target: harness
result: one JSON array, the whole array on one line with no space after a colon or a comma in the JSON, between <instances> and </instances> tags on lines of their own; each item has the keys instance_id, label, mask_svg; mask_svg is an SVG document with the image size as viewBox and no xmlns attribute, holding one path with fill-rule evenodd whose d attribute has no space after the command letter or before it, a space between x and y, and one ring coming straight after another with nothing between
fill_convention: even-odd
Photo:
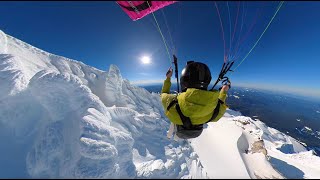
<instances>
[{"instance_id":1,"label":"harness","mask_svg":"<svg viewBox=\"0 0 320 180\"><path fill-rule=\"evenodd\" d=\"M187 138L193 138L198 136L202 133L203 125L213 120L217 117L219 113L220 105L225 103L222 100L218 99L218 103L214 110L213 111L212 117L209 120L202 124L197 125L193 125L191 122L190 118L184 115L183 114L180 108L177 98L176 98L168 105L167 109L169 112L169 110L172 106L176 104L176 109L178 113L183 124L182 126L180 125L176 125L177 127L177 131L185 131L181 134L187 135L186 139ZM197 134L194 134L195 133ZM191 136L193 137L190 137Z\"/></svg>"}]
</instances>

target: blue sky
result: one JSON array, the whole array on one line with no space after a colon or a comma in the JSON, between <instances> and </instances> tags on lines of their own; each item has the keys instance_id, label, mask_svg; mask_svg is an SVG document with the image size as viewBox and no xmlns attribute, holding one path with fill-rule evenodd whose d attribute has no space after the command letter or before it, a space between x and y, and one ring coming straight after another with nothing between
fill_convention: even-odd
<instances>
[{"instance_id":1,"label":"blue sky","mask_svg":"<svg viewBox=\"0 0 320 180\"><path fill-rule=\"evenodd\" d=\"M170 64L166 50L151 14L138 21L132 21L116 3L111 1L81 2L8 2L0 2L0 29L8 34L46 51L73 59L78 60L102 70L107 70L112 63L119 67L123 77L133 82L154 81L162 81ZM320 2L304 2L286 1L270 26L255 48L248 57L236 70L230 77L234 85L255 86L311 94L315 96L320 96L320 80L319 59L320 25L318 21L320 17ZM213 78L217 76L223 62L223 54L224 50L221 26L214 2L178 2L154 13L167 41L170 51L175 45L179 62L180 73L187 60L193 60L206 63L210 67ZM217 2L222 19L225 37L226 49L236 47L236 39L246 37L241 45L240 57L244 57L259 37L273 15L279 2L233 2ZM144 54L152 57L152 63L147 65L141 64L140 59ZM235 26L238 3L240 8L236 29ZM243 32L240 31L240 25L243 17ZM234 42L229 44L234 31ZM253 30L245 36L249 30L252 23ZM242 60L241 58L235 62L235 67ZM166 25L164 20L168 21L169 32ZM173 41L173 46L170 39L169 30ZM231 22L229 21L228 4Z\"/></svg>"}]
</instances>

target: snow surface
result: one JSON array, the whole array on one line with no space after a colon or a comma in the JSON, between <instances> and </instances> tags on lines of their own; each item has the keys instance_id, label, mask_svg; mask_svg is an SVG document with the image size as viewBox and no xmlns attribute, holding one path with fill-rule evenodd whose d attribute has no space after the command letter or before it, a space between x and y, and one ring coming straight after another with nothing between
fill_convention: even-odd
<instances>
[{"instance_id":1,"label":"snow surface","mask_svg":"<svg viewBox=\"0 0 320 180\"><path fill-rule=\"evenodd\" d=\"M308 131L312 131L312 129L310 127L304 126L304 130L305 129Z\"/></svg>"},{"instance_id":2,"label":"snow surface","mask_svg":"<svg viewBox=\"0 0 320 180\"><path fill-rule=\"evenodd\" d=\"M7 178L187 178L320 178L320 158L309 151L295 139L275 129L266 126L263 122L243 116L238 112L228 109L224 116L217 123L209 123L200 137L187 141L181 140L175 141L167 139L166 134L170 123L164 114L159 95L133 85L127 80L122 78L120 71L115 65L111 65L108 71L99 70L74 60L48 53L23 42L0 31L0 139L2 144L0 151L0 178ZM260 152L256 152L255 145L259 140L263 140L267 156Z\"/></svg>"},{"instance_id":3,"label":"snow surface","mask_svg":"<svg viewBox=\"0 0 320 180\"><path fill-rule=\"evenodd\" d=\"M236 95L231 95L234 97L238 99L240 98L240 97Z\"/></svg>"}]
</instances>

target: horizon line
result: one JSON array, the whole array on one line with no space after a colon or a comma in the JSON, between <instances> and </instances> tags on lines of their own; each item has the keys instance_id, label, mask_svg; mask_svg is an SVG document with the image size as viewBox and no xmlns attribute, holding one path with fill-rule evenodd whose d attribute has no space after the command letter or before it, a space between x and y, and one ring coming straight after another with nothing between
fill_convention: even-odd
<instances>
[{"instance_id":1,"label":"horizon line","mask_svg":"<svg viewBox=\"0 0 320 180\"><path fill-rule=\"evenodd\" d=\"M242 83L233 83L233 86L238 87L250 88L254 88L259 89L272 91L277 92L281 92L308 97L314 97L320 99L320 89L312 89L302 88L285 85L277 85L265 83L264 84ZM133 85L141 86L148 85L160 85L164 82L164 78L163 80L144 80L132 81L128 81ZM176 85L178 83L175 81L171 82L171 83ZM210 85L213 85L213 83L210 83Z\"/></svg>"}]
</instances>

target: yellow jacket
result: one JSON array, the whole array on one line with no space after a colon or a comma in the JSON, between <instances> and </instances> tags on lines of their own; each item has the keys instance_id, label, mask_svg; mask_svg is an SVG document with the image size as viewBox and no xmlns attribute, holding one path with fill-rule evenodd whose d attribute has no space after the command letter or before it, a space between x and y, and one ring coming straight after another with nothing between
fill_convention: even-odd
<instances>
[{"instance_id":1,"label":"yellow jacket","mask_svg":"<svg viewBox=\"0 0 320 180\"><path fill-rule=\"evenodd\" d=\"M168 111L167 108L172 101L177 97L181 111L185 116L189 117L193 125L203 124L207 122L212 116L215 108L218 102L218 98L224 102L224 103L220 105L219 113L216 118L211 121L217 122L223 115L228 107L225 103L227 96L227 92L223 91L218 92L217 90L209 91L192 88L188 88L186 92L182 92L177 96L173 94L170 94L171 81L168 77L164 82L161 93L162 104L165 110L166 115L172 123L179 125L183 125L179 115L174 104Z\"/></svg>"}]
</instances>

